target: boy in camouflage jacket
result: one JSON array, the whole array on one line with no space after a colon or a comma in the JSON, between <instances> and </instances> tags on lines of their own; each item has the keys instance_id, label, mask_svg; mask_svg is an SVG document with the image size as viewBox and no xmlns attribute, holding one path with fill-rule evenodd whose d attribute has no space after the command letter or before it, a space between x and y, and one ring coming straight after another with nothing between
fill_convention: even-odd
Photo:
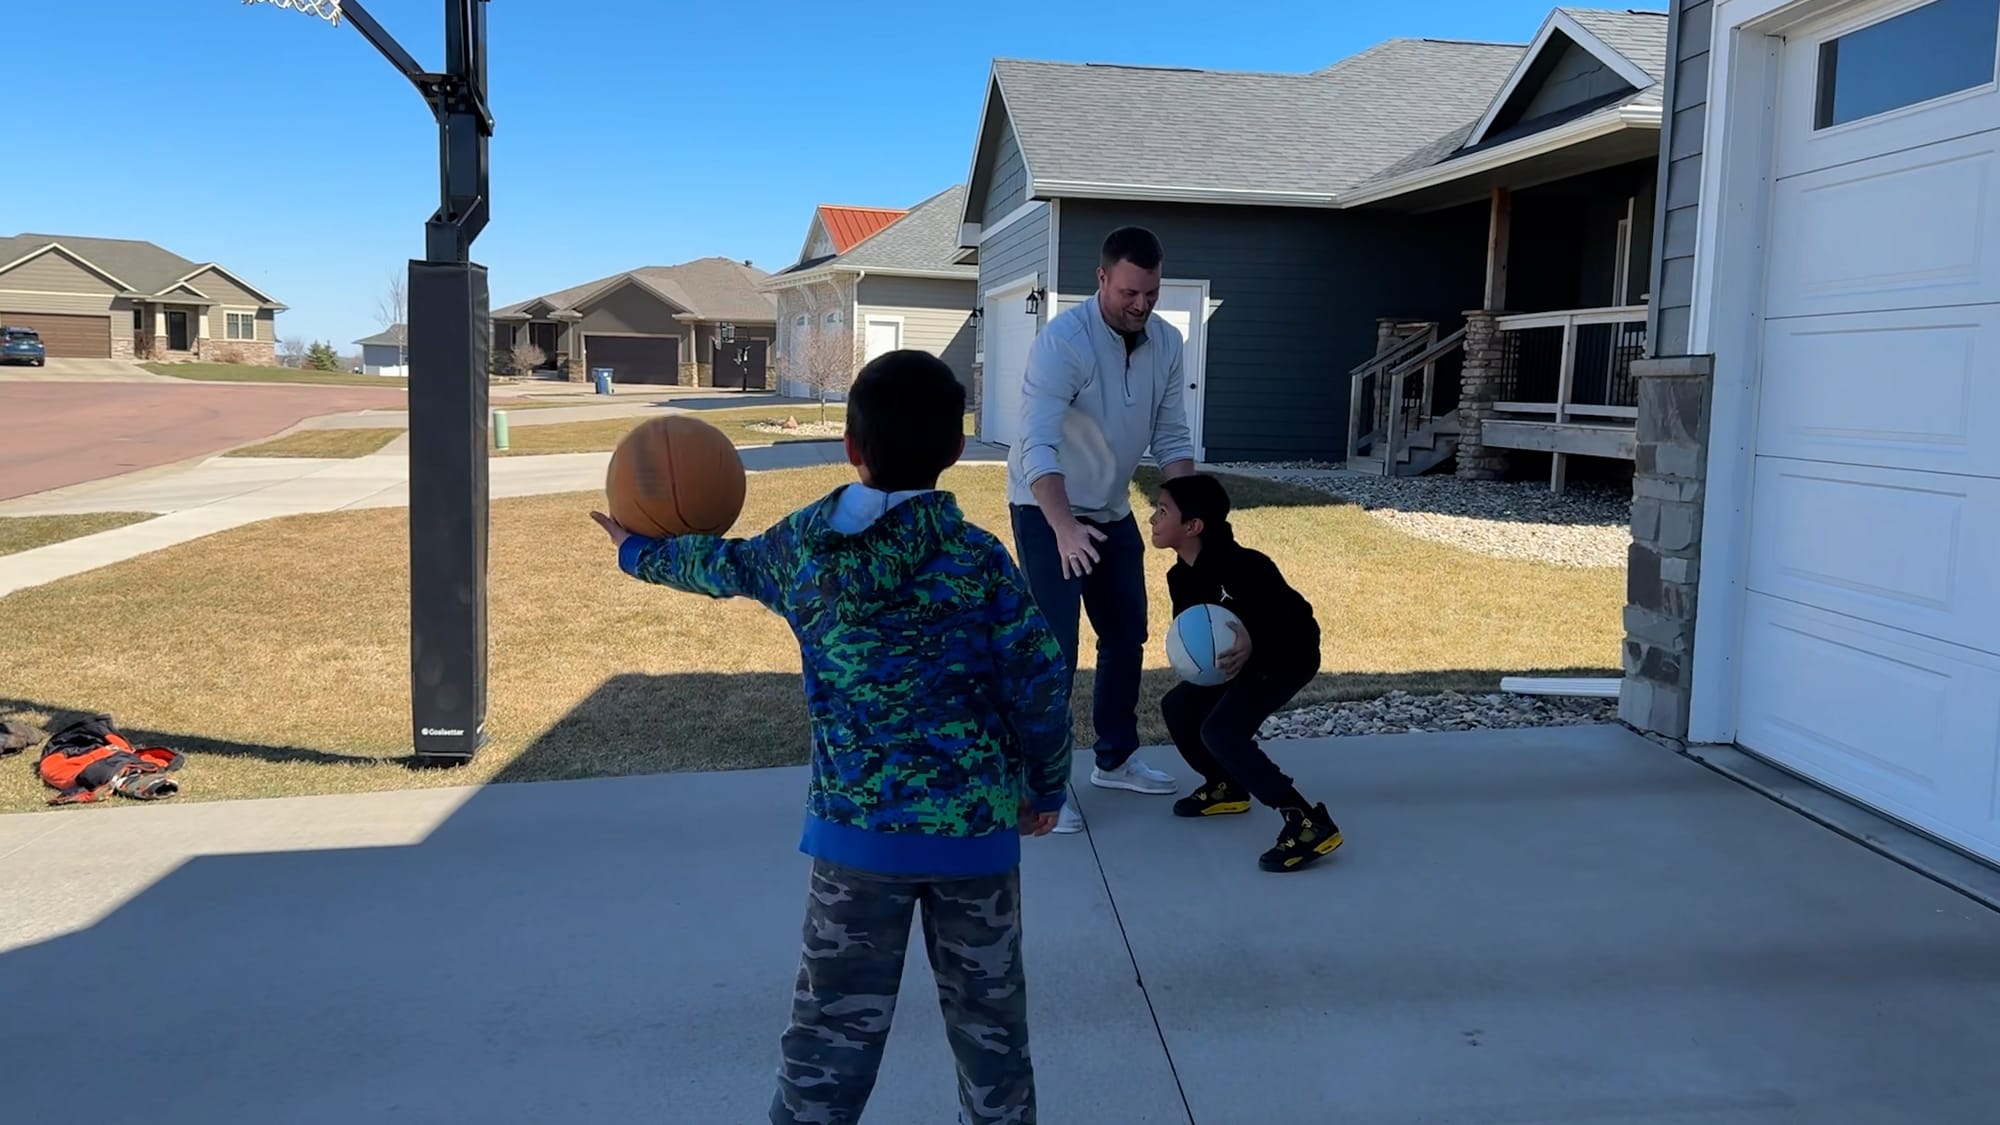
<instances>
[{"instance_id":1,"label":"boy in camouflage jacket","mask_svg":"<svg viewBox=\"0 0 2000 1125\"><path fill-rule=\"evenodd\" d=\"M601 512L592 514L618 544L621 568L640 580L717 598L752 597L784 618L799 638L813 742L811 780L801 850L812 857L803 952L770 1120L777 1125L843 1125L858 1121L872 1090L895 1008L914 908L924 907L924 932L957 1065L962 1123L1031 1125L1036 1116L1021 949L1019 887L1020 835L1045 835L1057 822L1070 772L1069 678L1060 649L1007 551L994 536L966 522L951 494L936 489L937 479L962 455L965 391L947 365L928 353L897 350L866 364L849 391L846 443L861 483L844 486L750 539L689 536L657 541L629 534Z\"/></svg>"}]
</instances>

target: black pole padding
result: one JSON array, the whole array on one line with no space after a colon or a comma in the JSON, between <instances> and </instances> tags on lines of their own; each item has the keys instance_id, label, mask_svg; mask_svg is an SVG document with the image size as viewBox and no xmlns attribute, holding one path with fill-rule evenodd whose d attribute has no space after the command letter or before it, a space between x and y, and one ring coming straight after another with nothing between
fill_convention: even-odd
<instances>
[{"instance_id":1,"label":"black pole padding","mask_svg":"<svg viewBox=\"0 0 2000 1125\"><path fill-rule=\"evenodd\" d=\"M489 543L488 423L491 350L487 269L475 263L411 261L409 276L409 473L412 718L416 761L424 765L468 762L486 742L488 651L487 579Z\"/></svg>"}]
</instances>

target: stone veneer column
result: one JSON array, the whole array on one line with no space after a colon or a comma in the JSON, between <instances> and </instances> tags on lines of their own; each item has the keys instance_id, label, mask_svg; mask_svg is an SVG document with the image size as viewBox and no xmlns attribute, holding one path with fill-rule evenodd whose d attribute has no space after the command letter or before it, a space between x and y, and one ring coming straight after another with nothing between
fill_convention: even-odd
<instances>
[{"instance_id":1,"label":"stone veneer column","mask_svg":"<svg viewBox=\"0 0 2000 1125\"><path fill-rule=\"evenodd\" d=\"M1628 603L1624 611L1625 633L1619 717L1637 729L1674 739L1684 739L1688 733L1691 678L1712 381L1712 358L1703 356L1642 360L1631 365L1638 387L1632 536L1628 557Z\"/></svg>"},{"instance_id":2,"label":"stone veneer column","mask_svg":"<svg viewBox=\"0 0 2000 1125\"><path fill-rule=\"evenodd\" d=\"M1497 313L1482 310L1466 311L1466 334L1464 340L1459 413L1460 431L1456 455L1456 474L1460 479L1483 481L1499 480L1506 468L1505 453L1486 449L1482 439L1484 420L1492 414L1495 397L1495 384L1500 372L1503 342L1497 328Z\"/></svg>"},{"instance_id":3,"label":"stone veneer column","mask_svg":"<svg viewBox=\"0 0 2000 1125\"><path fill-rule=\"evenodd\" d=\"M1395 343L1399 336L1398 327L1406 322L1399 318L1377 318L1378 328L1377 347L1375 355L1380 356L1390 349Z\"/></svg>"}]
</instances>

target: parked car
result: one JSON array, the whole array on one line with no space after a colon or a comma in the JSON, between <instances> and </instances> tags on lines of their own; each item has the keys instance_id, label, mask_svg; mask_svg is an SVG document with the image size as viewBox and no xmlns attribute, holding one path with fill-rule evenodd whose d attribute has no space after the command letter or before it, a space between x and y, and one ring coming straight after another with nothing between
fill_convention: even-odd
<instances>
[{"instance_id":1,"label":"parked car","mask_svg":"<svg viewBox=\"0 0 2000 1125\"><path fill-rule=\"evenodd\" d=\"M35 366L44 366L46 357L46 349L37 332L30 327L0 327L0 363L26 363Z\"/></svg>"}]
</instances>

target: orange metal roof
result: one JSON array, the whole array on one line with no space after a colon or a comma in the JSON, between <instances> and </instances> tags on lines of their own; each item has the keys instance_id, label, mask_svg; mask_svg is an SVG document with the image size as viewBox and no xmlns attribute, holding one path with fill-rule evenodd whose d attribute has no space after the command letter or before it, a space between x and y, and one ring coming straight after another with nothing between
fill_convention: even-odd
<instances>
[{"instance_id":1,"label":"orange metal roof","mask_svg":"<svg viewBox=\"0 0 2000 1125\"><path fill-rule=\"evenodd\" d=\"M819 210L820 217L834 244L836 253L845 253L856 244L908 214L907 210L885 209L832 205L820 205Z\"/></svg>"}]
</instances>

